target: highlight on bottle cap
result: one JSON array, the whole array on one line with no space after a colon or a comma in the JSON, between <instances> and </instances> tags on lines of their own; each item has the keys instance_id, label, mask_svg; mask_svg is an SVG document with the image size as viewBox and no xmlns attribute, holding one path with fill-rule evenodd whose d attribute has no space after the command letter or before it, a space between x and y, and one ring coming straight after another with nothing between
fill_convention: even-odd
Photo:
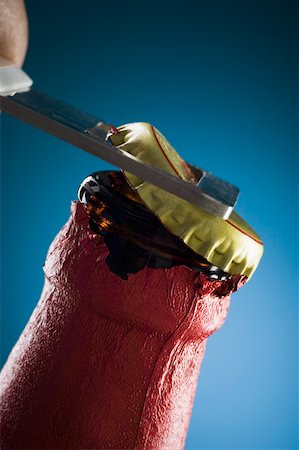
<instances>
[{"instance_id":1,"label":"highlight on bottle cap","mask_svg":"<svg viewBox=\"0 0 299 450\"><path fill-rule=\"evenodd\" d=\"M233 212L227 220L215 216L194 205L147 182L141 180L128 172L124 172L126 178L132 189L136 191L143 202L160 220L163 225L172 233L180 238L187 246L213 264L232 275L244 275L250 278L258 265L263 253L263 245L261 239L256 233L237 213ZM109 135L109 139L116 147L133 155L143 162L150 164L187 181L192 181L194 177L189 167L161 133L151 125L147 123L133 123L117 127L118 133Z\"/></svg>"}]
</instances>

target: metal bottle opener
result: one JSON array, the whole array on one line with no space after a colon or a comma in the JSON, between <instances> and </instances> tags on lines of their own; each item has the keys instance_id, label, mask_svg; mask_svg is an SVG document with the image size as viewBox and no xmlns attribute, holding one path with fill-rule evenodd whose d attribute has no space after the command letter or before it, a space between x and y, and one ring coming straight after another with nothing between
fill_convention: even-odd
<instances>
[{"instance_id":1,"label":"metal bottle opener","mask_svg":"<svg viewBox=\"0 0 299 450\"><path fill-rule=\"evenodd\" d=\"M82 149L91 154L165 190L201 208L206 211L223 219L228 219L237 201L239 194L238 188L206 171L190 165L198 180L196 184L181 179L165 172L151 165L142 162L135 157L117 148L105 139L110 128L110 125L94 116L83 112L59 100L50 97L32 88L32 81L22 70L6 61L0 58L0 110Z\"/></svg>"}]
</instances>

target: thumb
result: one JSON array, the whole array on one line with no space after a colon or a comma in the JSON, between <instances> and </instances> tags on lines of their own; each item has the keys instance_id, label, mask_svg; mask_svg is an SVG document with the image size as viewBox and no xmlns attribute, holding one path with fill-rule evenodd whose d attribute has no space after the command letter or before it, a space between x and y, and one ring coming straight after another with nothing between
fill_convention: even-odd
<instances>
[{"instance_id":1,"label":"thumb","mask_svg":"<svg viewBox=\"0 0 299 450\"><path fill-rule=\"evenodd\" d=\"M26 54L28 43L28 23L24 0L0 0L0 57L1 57L19 66L22 65Z\"/></svg>"}]
</instances>

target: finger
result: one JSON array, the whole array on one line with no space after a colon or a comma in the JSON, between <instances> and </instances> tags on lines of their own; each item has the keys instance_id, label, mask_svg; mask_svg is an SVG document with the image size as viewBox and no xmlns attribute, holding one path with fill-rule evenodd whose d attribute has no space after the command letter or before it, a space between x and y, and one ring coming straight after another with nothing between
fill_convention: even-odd
<instances>
[{"instance_id":1,"label":"finger","mask_svg":"<svg viewBox=\"0 0 299 450\"><path fill-rule=\"evenodd\" d=\"M18 66L22 65L26 54L28 43L28 23L24 0L0 0L0 56Z\"/></svg>"}]
</instances>

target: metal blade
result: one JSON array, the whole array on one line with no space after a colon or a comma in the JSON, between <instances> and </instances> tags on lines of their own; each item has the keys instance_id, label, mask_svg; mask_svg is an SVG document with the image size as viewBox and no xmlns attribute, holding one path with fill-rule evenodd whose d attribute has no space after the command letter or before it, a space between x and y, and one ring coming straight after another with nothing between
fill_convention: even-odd
<instances>
[{"instance_id":1,"label":"metal blade","mask_svg":"<svg viewBox=\"0 0 299 450\"><path fill-rule=\"evenodd\" d=\"M208 212L224 219L228 218L238 198L239 190L234 186L224 181L215 184L213 180L205 184L205 189L201 190L199 181L198 187L193 183L182 180L148 164L141 162L133 156L118 149L105 140L109 125L92 115L83 112L61 101L50 97L34 89L26 92L18 93L13 96L0 97L0 107L1 111L8 113L23 121L78 147L97 157L163 189L203 209ZM203 180L208 174L204 172Z\"/></svg>"}]
</instances>

